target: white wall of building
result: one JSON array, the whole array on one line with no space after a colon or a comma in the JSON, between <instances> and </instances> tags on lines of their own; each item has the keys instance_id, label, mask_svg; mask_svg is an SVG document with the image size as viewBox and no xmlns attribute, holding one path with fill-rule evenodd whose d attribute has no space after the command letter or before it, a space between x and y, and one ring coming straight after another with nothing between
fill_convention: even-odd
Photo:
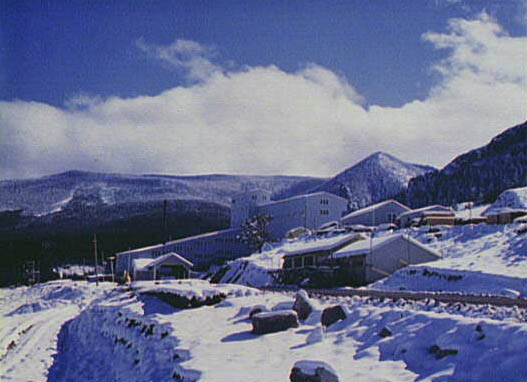
<instances>
[{"instance_id":1,"label":"white wall of building","mask_svg":"<svg viewBox=\"0 0 527 382\"><path fill-rule=\"evenodd\" d=\"M231 221L230 228L239 228L249 219L257 213L257 207L270 202L271 200L271 193L265 190L257 189L242 193L241 193L232 198L231 205Z\"/></svg>"},{"instance_id":2,"label":"white wall of building","mask_svg":"<svg viewBox=\"0 0 527 382\"><path fill-rule=\"evenodd\" d=\"M345 225L352 225L359 224L369 226L376 226L387 223L395 223L398 216L410 210L409 208L395 201L392 200L367 207L349 214L342 218L341 223Z\"/></svg>"},{"instance_id":3,"label":"white wall of building","mask_svg":"<svg viewBox=\"0 0 527 382\"><path fill-rule=\"evenodd\" d=\"M366 282L370 283L379 279L386 277L386 274L377 272L375 269L379 269L388 274L392 274L397 270L411 264L418 264L438 260L439 256L430 250L428 250L421 245L416 244L402 235L395 240L391 241L385 245L375 249L370 253L366 253Z\"/></svg>"}]
</instances>

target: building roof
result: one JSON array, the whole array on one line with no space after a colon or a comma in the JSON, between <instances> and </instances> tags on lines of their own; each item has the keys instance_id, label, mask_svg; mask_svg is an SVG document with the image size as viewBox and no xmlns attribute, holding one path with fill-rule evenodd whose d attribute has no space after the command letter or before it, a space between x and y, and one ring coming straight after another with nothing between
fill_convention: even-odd
<instances>
[{"instance_id":1,"label":"building roof","mask_svg":"<svg viewBox=\"0 0 527 382\"><path fill-rule=\"evenodd\" d=\"M137 259L134 259L133 262L133 268L137 270L143 270L155 259L151 258L141 258Z\"/></svg>"},{"instance_id":2,"label":"building roof","mask_svg":"<svg viewBox=\"0 0 527 382\"><path fill-rule=\"evenodd\" d=\"M438 257L441 257L440 254L416 240L403 234L396 234L394 235L390 235L372 238L371 243L369 239L354 242L344 247L332 254L332 258L343 258L362 255L370 253L370 250L375 250L385 246L402 238Z\"/></svg>"},{"instance_id":3,"label":"building roof","mask_svg":"<svg viewBox=\"0 0 527 382\"><path fill-rule=\"evenodd\" d=\"M348 242L361 238L362 236L356 233L350 233L352 234L340 235L335 236L328 238L320 238L307 241L298 241L285 246L282 250L285 257L320 251L325 251L333 249Z\"/></svg>"},{"instance_id":4,"label":"building roof","mask_svg":"<svg viewBox=\"0 0 527 382\"><path fill-rule=\"evenodd\" d=\"M355 211L341 218L341 220L343 220L352 217L359 216L363 214L368 213L376 209L392 203L394 203L408 211L410 210L410 208L395 200L391 199L375 204L371 205L361 209Z\"/></svg>"},{"instance_id":5,"label":"building roof","mask_svg":"<svg viewBox=\"0 0 527 382\"><path fill-rule=\"evenodd\" d=\"M168 261L171 261L189 268L193 267L193 263L189 261L180 255L176 253L172 252L158 257L154 259L149 258L137 259L134 260L134 268L137 270L146 270L162 264Z\"/></svg>"},{"instance_id":6,"label":"building roof","mask_svg":"<svg viewBox=\"0 0 527 382\"><path fill-rule=\"evenodd\" d=\"M422 212L422 216L427 217L431 217L429 216L435 217L439 217L437 216L444 217L455 217L455 212L451 210L449 211L444 211L428 210L430 211L426 211Z\"/></svg>"},{"instance_id":7,"label":"building roof","mask_svg":"<svg viewBox=\"0 0 527 382\"><path fill-rule=\"evenodd\" d=\"M115 255L122 255L131 254L153 249L162 248L168 245L184 243L184 242L197 240L215 236L224 234L229 233L234 233L242 230L238 228L233 228L211 232L201 234L170 241L163 244L158 244L126 251L120 252Z\"/></svg>"},{"instance_id":8,"label":"building roof","mask_svg":"<svg viewBox=\"0 0 527 382\"><path fill-rule=\"evenodd\" d=\"M446 211L450 210L451 212L453 208L449 207L440 205L429 205L431 206L427 206L417 209L410 210L403 213L398 216L398 220L399 219L406 216L410 216L414 214L419 214L428 211L436 209Z\"/></svg>"}]
</instances>

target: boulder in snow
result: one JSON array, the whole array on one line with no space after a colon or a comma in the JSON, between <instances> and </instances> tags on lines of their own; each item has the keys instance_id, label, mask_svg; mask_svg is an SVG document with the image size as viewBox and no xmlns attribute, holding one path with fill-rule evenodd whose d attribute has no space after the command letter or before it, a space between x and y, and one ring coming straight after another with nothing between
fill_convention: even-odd
<instances>
[{"instance_id":1,"label":"boulder in snow","mask_svg":"<svg viewBox=\"0 0 527 382\"><path fill-rule=\"evenodd\" d=\"M297 313L292 310L285 310L283 311L258 313L252 316L253 333L258 334L264 334L282 331L299 326L298 317Z\"/></svg>"},{"instance_id":2,"label":"boulder in snow","mask_svg":"<svg viewBox=\"0 0 527 382\"><path fill-rule=\"evenodd\" d=\"M323 310L321 318L321 322L323 326L327 327L340 320L342 320L346 318L346 313L344 309L341 305L334 305L336 306L329 307Z\"/></svg>"},{"instance_id":3,"label":"boulder in snow","mask_svg":"<svg viewBox=\"0 0 527 382\"><path fill-rule=\"evenodd\" d=\"M268 312L270 310L264 305L256 305L250 310L249 314L249 318L251 318L256 314L264 312Z\"/></svg>"},{"instance_id":4,"label":"boulder in snow","mask_svg":"<svg viewBox=\"0 0 527 382\"><path fill-rule=\"evenodd\" d=\"M381 331L379 333L380 336L384 338L389 337L392 335L392 331L386 327L383 327Z\"/></svg>"},{"instance_id":5,"label":"boulder in snow","mask_svg":"<svg viewBox=\"0 0 527 382\"><path fill-rule=\"evenodd\" d=\"M338 382L339 379L334 369L326 363L321 361L302 360L295 363L291 371L290 378L290 382Z\"/></svg>"},{"instance_id":6,"label":"boulder in snow","mask_svg":"<svg viewBox=\"0 0 527 382\"><path fill-rule=\"evenodd\" d=\"M293 306L293 310L296 311L300 320L303 320L307 318L315 308L313 303L308 296L306 290L299 290L296 295L296 298Z\"/></svg>"},{"instance_id":7,"label":"boulder in snow","mask_svg":"<svg viewBox=\"0 0 527 382\"><path fill-rule=\"evenodd\" d=\"M437 359L441 359L447 356L452 355L456 355L458 354L458 350L454 349L442 349L437 345L432 345L429 349L429 353L431 354L435 354L436 358Z\"/></svg>"}]
</instances>

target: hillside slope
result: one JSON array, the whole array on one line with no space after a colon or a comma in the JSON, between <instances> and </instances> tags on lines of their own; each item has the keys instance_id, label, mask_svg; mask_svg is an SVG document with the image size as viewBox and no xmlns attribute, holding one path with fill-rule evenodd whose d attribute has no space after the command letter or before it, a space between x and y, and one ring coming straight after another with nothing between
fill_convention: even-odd
<instances>
[{"instance_id":1,"label":"hillside slope","mask_svg":"<svg viewBox=\"0 0 527 382\"><path fill-rule=\"evenodd\" d=\"M160 201L165 199L172 200L202 200L230 206L230 197L246 188L262 188L275 193L306 182L311 186L323 183L327 179L292 176L199 175L195 176L145 175L110 174L79 171L69 171L64 173L47 176L35 179L13 180L0 181L0 210L7 210L22 209L25 214L41 215L57 211L71 200L74 195L79 193L88 194L101 199L102 203L109 205L124 203Z\"/></svg>"},{"instance_id":2,"label":"hillside slope","mask_svg":"<svg viewBox=\"0 0 527 382\"><path fill-rule=\"evenodd\" d=\"M441 170L438 170L421 175L413 179L409 183L406 198L407 203L413 207L419 207L431 204L439 204L452 205L459 202L468 201L487 202L495 200L500 193L507 189L526 185L527 181L527 121L521 124L508 129L491 140L489 144L473 150L459 156Z\"/></svg>"}]
</instances>

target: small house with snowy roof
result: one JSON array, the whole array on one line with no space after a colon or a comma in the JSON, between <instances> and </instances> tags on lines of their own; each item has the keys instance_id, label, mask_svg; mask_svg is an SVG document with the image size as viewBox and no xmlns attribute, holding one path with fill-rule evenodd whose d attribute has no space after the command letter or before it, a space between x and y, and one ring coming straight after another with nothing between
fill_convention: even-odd
<instances>
[{"instance_id":1,"label":"small house with snowy roof","mask_svg":"<svg viewBox=\"0 0 527 382\"><path fill-rule=\"evenodd\" d=\"M400 234L372 238L354 242L333 253L331 256L339 266L347 271L347 277L352 284L367 284L388 276L397 270L410 264L418 264L437 260L441 257L440 254L424 245L413 238Z\"/></svg>"},{"instance_id":2,"label":"small house with snowy roof","mask_svg":"<svg viewBox=\"0 0 527 382\"><path fill-rule=\"evenodd\" d=\"M435 225L440 224L451 225L455 225L455 215L454 210L450 207L439 205L430 205L432 206L427 206L417 209L407 211L399 215L397 218L398 225L403 228L409 227L413 225L420 225L424 224L429 225Z\"/></svg>"},{"instance_id":3,"label":"small house with snowy roof","mask_svg":"<svg viewBox=\"0 0 527 382\"><path fill-rule=\"evenodd\" d=\"M362 235L355 233L348 233L322 238L313 237L307 240L300 240L287 244L282 247L283 259L283 264L282 269L276 270L271 272L276 283L280 284L297 285L310 285L320 287L330 287L338 284L336 276L337 267L335 267L331 258L332 253L357 240L365 240Z\"/></svg>"},{"instance_id":4,"label":"small house with snowy roof","mask_svg":"<svg viewBox=\"0 0 527 382\"><path fill-rule=\"evenodd\" d=\"M494 203L489 206L482 214L483 216L487 217L487 224L505 224L512 223L517 218L521 216L527 215L527 187L522 187L520 188L509 189L501 193Z\"/></svg>"},{"instance_id":5,"label":"small house with snowy roof","mask_svg":"<svg viewBox=\"0 0 527 382\"><path fill-rule=\"evenodd\" d=\"M180 255L172 252L155 258L138 258L133 260L133 280L147 280L170 279L185 279L190 277L190 270L193 265L192 263Z\"/></svg>"},{"instance_id":6,"label":"small house with snowy roof","mask_svg":"<svg viewBox=\"0 0 527 382\"><path fill-rule=\"evenodd\" d=\"M360 234L352 233L353 234L339 235L327 238L312 239L307 241L297 241L285 246L283 250L284 255L283 269L295 269L309 267L316 267L326 264L332 253L355 241L364 239Z\"/></svg>"},{"instance_id":7,"label":"small house with snowy roof","mask_svg":"<svg viewBox=\"0 0 527 382\"><path fill-rule=\"evenodd\" d=\"M395 223L397 217L403 213L408 211L411 209L395 200L390 199L355 211L341 218L341 224L346 225L356 225L358 224L368 226L377 226L382 224Z\"/></svg>"}]
</instances>

